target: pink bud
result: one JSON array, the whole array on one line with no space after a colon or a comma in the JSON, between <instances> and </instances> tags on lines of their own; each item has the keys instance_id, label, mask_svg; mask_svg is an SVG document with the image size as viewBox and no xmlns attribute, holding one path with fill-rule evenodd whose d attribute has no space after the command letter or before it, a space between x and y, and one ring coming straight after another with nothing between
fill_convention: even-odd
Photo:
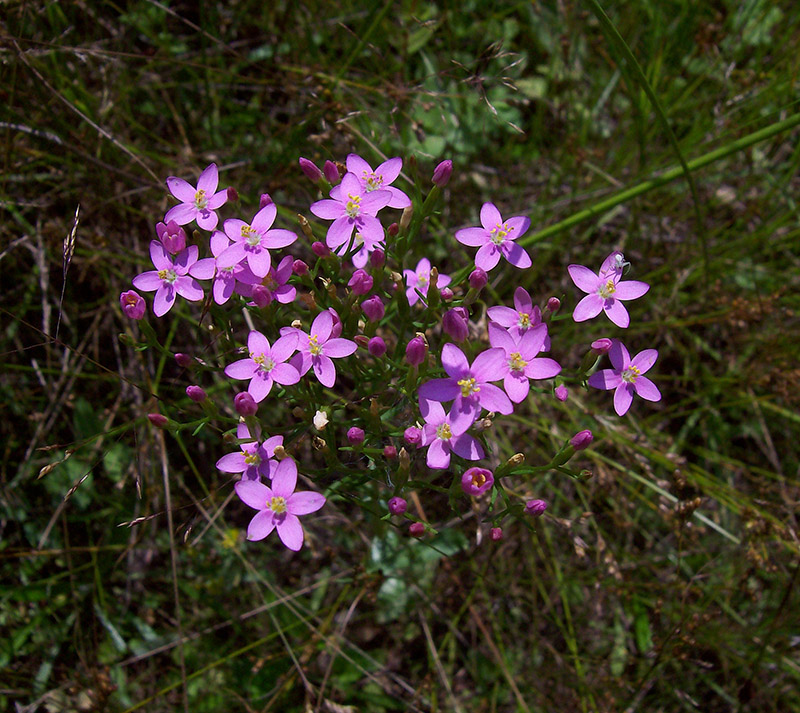
<instances>
[{"instance_id":1,"label":"pink bud","mask_svg":"<svg viewBox=\"0 0 800 713\"><path fill-rule=\"evenodd\" d=\"M389 236L394 237L399 233L399 226L397 222L390 224L387 229L387 232Z\"/></svg>"},{"instance_id":2,"label":"pink bud","mask_svg":"<svg viewBox=\"0 0 800 713\"><path fill-rule=\"evenodd\" d=\"M323 243L318 241L312 242L312 250L317 257L325 257L331 254L330 249Z\"/></svg>"},{"instance_id":3,"label":"pink bud","mask_svg":"<svg viewBox=\"0 0 800 713\"><path fill-rule=\"evenodd\" d=\"M302 260L298 259L293 261L292 269L294 273L299 276L302 276L307 274L309 270L309 266Z\"/></svg>"},{"instance_id":4,"label":"pink bud","mask_svg":"<svg viewBox=\"0 0 800 713\"><path fill-rule=\"evenodd\" d=\"M440 289L440 295L442 300L446 302L450 302L454 297L454 293L450 288L445 286Z\"/></svg>"},{"instance_id":5,"label":"pink bud","mask_svg":"<svg viewBox=\"0 0 800 713\"><path fill-rule=\"evenodd\" d=\"M555 396L559 401L564 402L568 399L568 391L567 387L561 384L556 387L554 392Z\"/></svg>"},{"instance_id":6,"label":"pink bud","mask_svg":"<svg viewBox=\"0 0 800 713\"><path fill-rule=\"evenodd\" d=\"M186 235L184 229L173 220L166 224L159 222L156 226L156 232L164 248L169 252L173 254L179 253L185 249L186 245Z\"/></svg>"},{"instance_id":7,"label":"pink bud","mask_svg":"<svg viewBox=\"0 0 800 713\"><path fill-rule=\"evenodd\" d=\"M464 341L468 336L469 331L468 326L468 314L465 308L461 307L457 307L446 311L442 319L442 327L446 334L450 336L453 341L460 343Z\"/></svg>"},{"instance_id":8,"label":"pink bud","mask_svg":"<svg viewBox=\"0 0 800 713\"><path fill-rule=\"evenodd\" d=\"M353 339L359 346L363 348L367 348L370 340L370 338L365 335L354 335Z\"/></svg>"},{"instance_id":9,"label":"pink bud","mask_svg":"<svg viewBox=\"0 0 800 713\"><path fill-rule=\"evenodd\" d=\"M339 171L335 163L331 162L330 160L326 160L323 166L323 173L328 182L332 184L336 184L340 181L340 176Z\"/></svg>"},{"instance_id":10,"label":"pink bud","mask_svg":"<svg viewBox=\"0 0 800 713\"><path fill-rule=\"evenodd\" d=\"M376 322L382 319L385 314L385 308L382 301L379 296L375 295L363 301L361 304L362 309L369 321Z\"/></svg>"},{"instance_id":11,"label":"pink bud","mask_svg":"<svg viewBox=\"0 0 800 713\"><path fill-rule=\"evenodd\" d=\"M334 308L330 307L328 311L331 315L333 321L331 333L331 338L337 338L341 336L343 326L340 318L338 314Z\"/></svg>"},{"instance_id":12,"label":"pink bud","mask_svg":"<svg viewBox=\"0 0 800 713\"><path fill-rule=\"evenodd\" d=\"M411 426L406 429L404 433L404 440L408 443L412 445L418 445L421 441L421 431L418 427Z\"/></svg>"},{"instance_id":13,"label":"pink bud","mask_svg":"<svg viewBox=\"0 0 800 713\"><path fill-rule=\"evenodd\" d=\"M193 401L199 403L203 401L207 398L207 395L203 388L197 385L189 385L186 389L186 393L189 398Z\"/></svg>"},{"instance_id":14,"label":"pink bud","mask_svg":"<svg viewBox=\"0 0 800 713\"><path fill-rule=\"evenodd\" d=\"M409 534L414 537L422 537L425 532L425 527L423 523L415 522L409 526Z\"/></svg>"},{"instance_id":15,"label":"pink bud","mask_svg":"<svg viewBox=\"0 0 800 713\"><path fill-rule=\"evenodd\" d=\"M390 444L385 446L383 450L383 454L386 459L392 460L397 457L397 448L393 445Z\"/></svg>"},{"instance_id":16,"label":"pink bud","mask_svg":"<svg viewBox=\"0 0 800 713\"><path fill-rule=\"evenodd\" d=\"M406 359L407 363L413 366L420 365L426 358L428 348L424 341L421 337L413 337L408 343L406 349Z\"/></svg>"},{"instance_id":17,"label":"pink bud","mask_svg":"<svg viewBox=\"0 0 800 713\"><path fill-rule=\"evenodd\" d=\"M500 541L503 536L503 531L501 527L491 528L491 539L494 541Z\"/></svg>"},{"instance_id":18,"label":"pink bud","mask_svg":"<svg viewBox=\"0 0 800 713\"><path fill-rule=\"evenodd\" d=\"M494 479L492 471L483 468L475 467L471 467L462 475L461 482L462 489L466 495L480 496L491 488L494 483Z\"/></svg>"},{"instance_id":19,"label":"pink bud","mask_svg":"<svg viewBox=\"0 0 800 713\"><path fill-rule=\"evenodd\" d=\"M146 415L148 419L154 426L162 429L167 427L169 422L166 417L159 413L151 413Z\"/></svg>"},{"instance_id":20,"label":"pink bud","mask_svg":"<svg viewBox=\"0 0 800 713\"><path fill-rule=\"evenodd\" d=\"M178 365L184 368L187 368L192 365L193 361L192 357L187 354L183 353L176 353L174 356L176 361Z\"/></svg>"},{"instance_id":21,"label":"pink bud","mask_svg":"<svg viewBox=\"0 0 800 713\"><path fill-rule=\"evenodd\" d=\"M268 193L264 193L260 195L259 205L259 209L262 209L268 205L272 204L274 202L271 197Z\"/></svg>"},{"instance_id":22,"label":"pink bud","mask_svg":"<svg viewBox=\"0 0 800 713\"><path fill-rule=\"evenodd\" d=\"M533 499L526 502L525 509L528 514L534 517L538 517L542 515L548 507L548 503L546 501L539 499Z\"/></svg>"},{"instance_id":23,"label":"pink bud","mask_svg":"<svg viewBox=\"0 0 800 713\"><path fill-rule=\"evenodd\" d=\"M348 283L348 287L352 289L353 294L358 295L363 295L368 293L373 287L373 279L364 269L356 269Z\"/></svg>"},{"instance_id":24,"label":"pink bud","mask_svg":"<svg viewBox=\"0 0 800 713\"><path fill-rule=\"evenodd\" d=\"M370 339L368 345L368 350L371 355L375 357L382 357L386 353L387 347L384 340L379 336L375 336Z\"/></svg>"},{"instance_id":25,"label":"pink bud","mask_svg":"<svg viewBox=\"0 0 800 713\"><path fill-rule=\"evenodd\" d=\"M591 343L591 348L597 355L601 355L607 353L610 349L612 345L612 340L608 338L601 338L596 340Z\"/></svg>"},{"instance_id":26,"label":"pink bud","mask_svg":"<svg viewBox=\"0 0 800 713\"><path fill-rule=\"evenodd\" d=\"M124 313L128 318L136 320L141 320L144 316L146 309L146 304L144 298L140 296L137 292L132 290L120 293L120 304Z\"/></svg>"},{"instance_id":27,"label":"pink bud","mask_svg":"<svg viewBox=\"0 0 800 713\"><path fill-rule=\"evenodd\" d=\"M300 167L306 177L314 183L317 183L323 176L323 175L319 168L311 161L300 156L299 161Z\"/></svg>"},{"instance_id":28,"label":"pink bud","mask_svg":"<svg viewBox=\"0 0 800 713\"><path fill-rule=\"evenodd\" d=\"M370 253L370 265L374 268L379 268L384 264L385 260L385 254L383 250L377 248Z\"/></svg>"},{"instance_id":29,"label":"pink bud","mask_svg":"<svg viewBox=\"0 0 800 713\"><path fill-rule=\"evenodd\" d=\"M253 289L251 295L252 300L259 308L263 308L269 305L273 299L272 293L263 285L256 285Z\"/></svg>"},{"instance_id":30,"label":"pink bud","mask_svg":"<svg viewBox=\"0 0 800 713\"><path fill-rule=\"evenodd\" d=\"M358 445L364 442L365 434L364 430L358 427L351 427L347 432L347 438L348 442L352 445Z\"/></svg>"},{"instance_id":31,"label":"pink bud","mask_svg":"<svg viewBox=\"0 0 800 713\"><path fill-rule=\"evenodd\" d=\"M227 201L232 202L236 202L240 199L238 193L235 188L231 187L227 187Z\"/></svg>"},{"instance_id":32,"label":"pink bud","mask_svg":"<svg viewBox=\"0 0 800 713\"><path fill-rule=\"evenodd\" d=\"M593 442L593 433L589 430L582 430L574 435L570 440L570 443L576 451L584 450Z\"/></svg>"},{"instance_id":33,"label":"pink bud","mask_svg":"<svg viewBox=\"0 0 800 713\"><path fill-rule=\"evenodd\" d=\"M469 276L469 281L470 287L476 290L481 290L488 283L488 274L482 269L477 267Z\"/></svg>"},{"instance_id":34,"label":"pink bud","mask_svg":"<svg viewBox=\"0 0 800 713\"><path fill-rule=\"evenodd\" d=\"M450 179L452 174L453 166L452 160L447 160L441 161L433 171L432 182L437 186L442 187L446 186Z\"/></svg>"},{"instance_id":35,"label":"pink bud","mask_svg":"<svg viewBox=\"0 0 800 713\"><path fill-rule=\"evenodd\" d=\"M550 297L547 301L546 307L552 314L556 313L560 309L561 301L556 297Z\"/></svg>"},{"instance_id":36,"label":"pink bud","mask_svg":"<svg viewBox=\"0 0 800 713\"><path fill-rule=\"evenodd\" d=\"M396 515L400 515L406 512L407 508L407 502L404 498L397 496L391 498L388 502L388 508L391 513Z\"/></svg>"},{"instance_id":37,"label":"pink bud","mask_svg":"<svg viewBox=\"0 0 800 713\"><path fill-rule=\"evenodd\" d=\"M240 392L234 398L234 408L237 413L238 414L246 417L255 415L259 407L249 392Z\"/></svg>"}]
</instances>

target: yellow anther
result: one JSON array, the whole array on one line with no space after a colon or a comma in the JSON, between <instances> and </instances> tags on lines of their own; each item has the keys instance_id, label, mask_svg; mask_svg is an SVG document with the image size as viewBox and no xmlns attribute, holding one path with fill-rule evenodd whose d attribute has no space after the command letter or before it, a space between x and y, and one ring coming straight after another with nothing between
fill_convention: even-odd
<instances>
[{"instance_id":1,"label":"yellow anther","mask_svg":"<svg viewBox=\"0 0 800 713\"><path fill-rule=\"evenodd\" d=\"M635 366L630 365L622 372L621 376L622 380L627 383L634 383L641 374L641 370Z\"/></svg>"},{"instance_id":2,"label":"yellow anther","mask_svg":"<svg viewBox=\"0 0 800 713\"><path fill-rule=\"evenodd\" d=\"M602 298L607 299L611 297L616 291L616 284L613 279L608 279L606 283L598 289L598 293Z\"/></svg>"},{"instance_id":3,"label":"yellow anther","mask_svg":"<svg viewBox=\"0 0 800 713\"><path fill-rule=\"evenodd\" d=\"M509 355L509 368L513 371L522 371L527 366L528 362L522 358L519 352L514 352Z\"/></svg>"},{"instance_id":4,"label":"yellow anther","mask_svg":"<svg viewBox=\"0 0 800 713\"><path fill-rule=\"evenodd\" d=\"M478 387L475 378L469 377L471 378L460 379L457 383L461 389L461 393L463 397L468 397L475 393L480 391L480 387Z\"/></svg>"},{"instance_id":5,"label":"yellow anther","mask_svg":"<svg viewBox=\"0 0 800 713\"><path fill-rule=\"evenodd\" d=\"M256 451L250 452L242 450L242 452L245 458L245 463L249 466L256 466L260 465L261 459L260 455Z\"/></svg>"},{"instance_id":6,"label":"yellow anther","mask_svg":"<svg viewBox=\"0 0 800 713\"><path fill-rule=\"evenodd\" d=\"M440 439L444 440L448 440L452 437L452 433L450 425L446 423L443 423L438 426L436 430L437 436Z\"/></svg>"},{"instance_id":7,"label":"yellow anther","mask_svg":"<svg viewBox=\"0 0 800 713\"><path fill-rule=\"evenodd\" d=\"M527 313L520 313L518 324L520 327L527 328L529 327L531 323L530 319L530 315Z\"/></svg>"},{"instance_id":8,"label":"yellow anther","mask_svg":"<svg viewBox=\"0 0 800 713\"><path fill-rule=\"evenodd\" d=\"M278 496L273 496L267 503L267 509L272 510L274 513L279 514L286 512L287 507L285 498Z\"/></svg>"},{"instance_id":9,"label":"yellow anther","mask_svg":"<svg viewBox=\"0 0 800 713\"><path fill-rule=\"evenodd\" d=\"M206 197L206 190L197 190L195 195L194 202L197 209L200 210L204 209L207 206L208 200Z\"/></svg>"},{"instance_id":10,"label":"yellow anther","mask_svg":"<svg viewBox=\"0 0 800 713\"><path fill-rule=\"evenodd\" d=\"M356 195L348 194L349 199L346 204L345 207L346 212L349 217L358 217L360 213L360 196Z\"/></svg>"}]
</instances>

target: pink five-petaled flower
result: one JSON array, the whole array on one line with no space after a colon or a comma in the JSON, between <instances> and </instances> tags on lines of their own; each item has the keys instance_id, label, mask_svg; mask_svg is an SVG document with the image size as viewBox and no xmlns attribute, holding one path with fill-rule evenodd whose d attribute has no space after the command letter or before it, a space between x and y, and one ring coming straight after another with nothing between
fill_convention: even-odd
<instances>
[{"instance_id":1,"label":"pink five-petaled flower","mask_svg":"<svg viewBox=\"0 0 800 713\"><path fill-rule=\"evenodd\" d=\"M422 415L426 422L422 429L420 447L429 446L427 454L427 464L430 469L445 469L450 466L450 450L466 460L481 460L484 456L484 452L479 442L465 432L471 423L459 428L451 419L452 414L446 414L441 404L434 401L422 401L421 405Z\"/></svg>"},{"instance_id":2,"label":"pink five-petaled flower","mask_svg":"<svg viewBox=\"0 0 800 713\"><path fill-rule=\"evenodd\" d=\"M188 247L173 258L159 241L150 242L150 255L156 270L139 274L132 280L134 287L146 292L156 291L153 306L154 314L158 317L162 316L172 308L178 294L190 301L198 301L203 299L203 291L199 283L190 275L198 257L198 247L194 245Z\"/></svg>"},{"instance_id":3,"label":"pink five-petaled flower","mask_svg":"<svg viewBox=\"0 0 800 713\"><path fill-rule=\"evenodd\" d=\"M270 392L274 383L289 385L297 383L301 377L295 367L285 363L297 348L298 338L296 333L288 333L278 339L272 347L264 335L257 331L251 331L248 338L249 357L232 363L225 368L225 375L234 379L250 379L248 391L257 403L261 402Z\"/></svg>"},{"instance_id":4,"label":"pink five-petaled flower","mask_svg":"<svg viewBox=\"0 0 800 713\"><path fill-rule=\"evenodd\" d=\"M623 259L622 252L616 251L608 256L601 265L600 271L596 274L585 266L574 264L568 266L569 275L577 287L588 294L577 304L573 313L573 318L577 323L596 317L602 310L614 324L622 328L628 328L630 321L629 314L620 301L636 299L644 295L649 289L649 284L638 281L629 281L621 282Z\"/></svg>"},{"instance_id":5,"label":"pink five-petaled flower","mask_svg":"<svg viewBox=\"0 0 800 713\"><path fill-rule=\"evenodd\" d=\"M495 323L489 323L489 339L492 347L502 348L504 352L504 359L501 372L504 379L504 389L513 403L520 403L527 397L529 390L529 379L544 379L553 377L560 373L561 367L554 359L538 357L547 336L547 328L545 324L541 324L523 333L521 337L515 339L511 333Z\"/></svg>"},{"instance_id":6,"label":"pink five-petaled flower","mask_svg":"<svg viewBox=\"0 0 800 713\"><path fill-rule=\"evenodd\" d=\"M487 311L489 318L507 329L514 338L518 338L529 329L542 323L542 317L540 308L532 303L529 293L523 287L516 287L514 294L514 309L504 306L498 306L490 307ZM549 351L549 336L545 342L543 351Z\"/></svg>"},{"instance_id":7,"label":"pink five-petaled flower","mask_svg":"<svg viewBox=\"0 0 800 713\"><path fill-rule=\"evenodd\" d=\"M530 219L523 216L517 216L504 221L495 205L491 203L484 203L480 212L482 228L474 227L462 229L455 233L456 239L463 244L472 247L480 247L475 257L475 265L488 272L497 265L501 256L517 268L526 268L531 266L532 262L527 252L514 242L527 231L530 225Z\"/></svg>"},{"instance_id":8,"label":"pink five-petaled flower","mask_svg":"<svg viewBox=\"0 0 800 713\"><path fill-rule=\"evenodd\" d=\"M364 193L370 193L376 190L387 190L391 195L387 207L402 209L411 206L411 200L404 192L389 185L398 177L402 167L402 159L398 157L386 160L373 171L369 164L362 158L355 154L349 154L346 160L346 166L348 171L356 176ZM342 189L340 184L331 193L331 197L337 200Z\"/></svg>"},{"instance_id":9,"label":"pink five-petaled flower","mask_svg":"<svg viewBox=\"0 0 800 713\"><path fill-rule=\"evenodd\" d=\"M420 299L420 295L427 296L430 283L431 264L427 258L422 258L418 263L415 270L405 269L403 272L407 285L406 294L409 305L414 306ZM441 289L452 281L449 275L439 274L437 280L437 288Z\"/></svg>"},{"instance_id":10,"label":"pink five-petaled flower","mask_svg":"<svg viewBox=\"0 0 800 713\"><path fill-rule=\"evenodd\" d=\"M230 242L227 236L221 231L215 230L212 234L210 241L210 248L214 257L199 259L192 269L192 275L201 279L209 279L213 277L212 293L216 303L221 305L227 302L235 291L240 294L244 294L242 281L245 275L252 275L251 271L244 265L240 264L223 268L218 266L217 258L229 247Z\"/></svg>"},{"instance_id":11,"label":"pink five-petaled flower","mask_svg":"<svg viewBox=\"0 0 800 713\"><path fill-rule=\"evenodd\" d=\"M129 290L120 294L120 304L123 311L128 318L136 320L141 320L144 316L146 309L146 304L144 299L134 290Z\"/></svg>"},{"instance_id":12,"label":"pink five-petaled flower","mask_svg":"<svg viewBox=\"0 0 800 713\"><path fill-rule=\"evenodd\" d=\"M280 539L289 550L298 551L302 547L304 535L298 516L316 512L325 504L326 498L319 493L311 491L294 492L298 473L295 461L288 456L279 463L273 474L271 488L255 480L242 480L234 485L236 493L243 502L250 507L259 511L250 522L247 533L248 540L256 541L264 539L276 528Z\"/></svg>"},{"instance_id":13,"label":"pink five-petaled flower","mask_svg":"<svg viewBox=\"0 0 800 713\"><path fill-rule=\"evenodd\" d=\"M451 424L457 433L464 433L479 416L482 406L488 410L505 414L512 413L513 407L507 396L500 388L489 383L503 378L503 368L508 365L503 349L497 348L485 350L477 356L471 367L462 350L453 344L444 344L441 357L442 364L449 377L432 380L422 385L419 390L420 403L423 410L425 401L441 402L454 401L450 414Z\"/></svg>"},{"instance_id":14,"label":"pink five-petaled flower","mask_svg":"<svg viewBox=\"0 0 800 713\"><path fill-rule=\"evenodd\" d=\"M218 170L216 164L212 163L199 176L197 187L193 188L188 182L180 178L172 176L168 178L166 182L169 190L181 203L169 209L165 216L164 221L168 223L173 220L179 225L184 225L195 219L199 228L210 231L217 227L218 217L214 211L228 201L228 193L227 189L216 192L218 184Z\"/></svg>"},{"instance_id":15,"label":"pink five-petaled flower","mask_svg":"<svg viewBox=\"0 0 800 713\"><path fill-rule=\"evenodd\" d=\"M661 393L654 383L642 374L649 370L655 362L658 356L657 350L653 349L643 350L631 359L628 350L619 340L612 340L612 346L608 353L612 364L614 368L601 370L591 375L588 380L588 384L593 387L606 390L615 389L614 400L614 407L617 414L621 416L627 412L632 402L634 393L647 400L655 402L661 400Z\"/></svg>"},{"instance_id":16,"label":"pink five-petaled flower","mask_svg":"<svg viewBox=\"0 0 800 713\"><path fill-rule=\"evenodd\" d=\"M220 458L216 464L217 469L226 473L242 473L242 479L257 481L262 477L271 478L277 467L278 461L273 459L275 446L282 444L283 436L274 436L263 442L255 441L241 443L239 452L229 453ZM241 438L251 438L249 431L238 429L237 436Z\"/></svg>"},{"instance_id":17,"label":"pink five-petaled flower","mask_svg":"<svg viewBox=\"0 0 800 713\"><path fill-rule=\"evenodd\" d=\"M282 229L270 229L277 214L277 206L273 203L269 203L257 212L250 224L238 219L225 220L223 227L225 233L233 242L217 259L217 267L226 268L246 260L248 266L255 275L262 278L268 274L271 264L270 250L286 247L296 241L298 236L291 231Z\"/></svg>"},{"instance_id":18,"label":"pink five-petaled flower","mask_svg":"<svg viewBox=\"0 0 800 713\"><path fill-rule=\"evenodd\" d=\"M296 288L287 283L293 272L294 260L292 256L286 255L280 262L277 267L271 266L267 275L260 279L247 269L240 279L244 283L240 289L241 294L253 298L253 290L259 285L263 286L271 299L283 304L293 303L297 293Z\"/></svg>"},{"instance_id":19,"label":"pink five-petaled flower","mask_svg":"<svg viewBox=\"0 0 800 713\"><path fill-rule=\"evenodd\" d=\"M392 194L386 190L364 191L357 176L348 171L337 190L331 190L331 198L318 201L310 206L311 213L320 218L333 221L328 230L326 240L328 248L335 249L347 244L355 230L360 233L364 241L379 242L383 240L384 232L380 222L375 216L380 209L386 207L392 199Z\"/></svg>"},{"instance_id":20,"label":"pink five-petaled flower","mask_svg":"<svg viewBox=\"0 0 800 713\"><path fill-rule=\"evenodd\" d=\"M334 321L330 311L326 310L317 315L310 328L310 334L295 329L299 336L297 349L298 353L292 359L291 363L299 372L301 376L307 373L312 366L317 379L325 386L330 388L335 384L336 373L332 358L342 358L353 354L357 348L357 344L353 341L342 338L331 338L334 327Z\"/></svg>"}]
</instances>

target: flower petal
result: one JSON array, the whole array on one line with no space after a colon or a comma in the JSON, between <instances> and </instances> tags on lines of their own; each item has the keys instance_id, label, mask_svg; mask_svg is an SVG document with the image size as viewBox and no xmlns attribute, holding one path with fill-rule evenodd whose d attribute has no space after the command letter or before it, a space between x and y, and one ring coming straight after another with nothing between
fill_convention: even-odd
<instances>
[{"instance_id":1,"label":"flower petal","mask_svg":"<svg viewBox=\"0 0 800 713\"><path fill-rule=\"evenodd\" d=\"M485 454L479 442L467 433L457 437L451 441L451 447L454 452L461 457L468 460L479 460L483 458Z\"/></svg>"},{"instance_id":2,"label":"flower petal","mask_svg":"<svg viewBox=\"0 0 800 713\"><path fill-rule=\"evenodd\" d=\"M653 365L657 359L658 355L658 351L654 349L647 349L638 353L630 362L631 365L637 367L642 374L647 372Z\"/></svg>"},{"instance_id":3,"label":"flower petal","mask_svg":"<svg viewBox=\"0 0 800 713\"><path fill-rule=\"evenodd\" d=\"M533 264L529 254L520 246L513 242L505 242L502 247L501 250L507 261L514 266L521 269L527 269Z\"/></svg>"},{"instance_id":4,"label":"flower petal","mask_svg":"<svg viewBox=\"0 0 800 713\"><path fill-rule=\"evenodd\" d=\"M507 415L513 412L513 406L505 393L498 387L491 384L482 384L478 393L478 398L481 406L489 411L492 411Z\"/></svg>"},{"instance_id":5,"label":"flower petal","mask_svg":"<svg viewBox=\"0 0 800 713\"><path fill-rule=\"evenodd\" d=\"M420 399L436 402L446 402L455 399L460 392L460 388L453 378L442 378L438 379L434 379L423 384L419 389L419 395Z\"/></svg>"},{"instance_id":6,"label":"flower petal","mask_svg":"<svg viewBox=\"0 0 800 713\"><path fill-rule=\"evenodd\" d=\"M251 223L251 227L258 233L263 234L269 231L277 215L277 206L273 203L269 203L258 211L255 215Z\"/></svg>"},{"instance_id":7,"label":"flower petal","mask_svg":"<svg viewBox=\"0 0 800 713\"><path fill-rule=\"evenodd\" d=\"M269 510L262 510L253 517L248 527L247 535L247 539L251 541L257 541L265 539L272 531L275 527L274 513ZM254 481L246 481L249 482L256 482Z\"/></svg>"},{"instance_id":8,"label":"flower petal","mask_svg":"<svg viewBox=\"0 0 800 713\"><path fill-rule=\"evenodd\" d=\"M626 308L624 306L621 301L615 299L605 300L604 310L609 319L616 325L621 328L627 328L630 323L630 318Z\"/></svg>"},{"instance_id":9,"label":"flower petal","mask_svg":"<svg viewBox=\"0 0 800 713\"><path fill-rule=\"evenodd\" d=\"M521 403L527 396L529 392L529 382L528 378L518 373L509 372L504 379L504 388L511 401L515 403Z\"/></svg>"},{"instance_id":10,"label":"flower petal","mask_svg":"<svg viewBox=\"0 0 800 713\"><path fill-rule=\"evenodd\" d=\"M322 494L312 491L302 491L293 493L287 500L287 511L296 516L309 514L317 511L323 507L326 502L326 498Z\"/></svg>"},{"instance_id":11,"label":"flower petal","mask_svg":"<svg viewBox=\"0 0 800 713\"><path fill-rule=\"evenodd\" d=\"M290 457L285 457L278 465L272 479L272 492L274 496L288 499L295 490L298 472L294 459Z\"/></svg>"},{"instance_id":12,"label":"flower petal","mask_svg":"<svg viewBox=\"0 0 800 713\"><path fill-rule=\"evenodd\" d=\"M644 282L638 281L626 281L617 283L614 295L617 299L628 300L639 298L648 292L650 288L650 285Z\"/></svg>"},{"instance_id":13,"label":"flower petal","mask_svg":"<svg viewBox=\"0 0 800 713\"><path fill-rule=\"evenodd\" d=\"M496 381L502 378L503 370L503 366L507 359L505 350L501 348L490 348L482 352L476 357L470 370L471 375L481 384L492 381Z\"/></svg>"},{"instance_id":14,"label":"flower petal","mask_svg":"<svg viewBox=\"0 0 800 713\"><path fill-rule=\"evenodd\" d=\"M657 386L648 378L643 376L639 376L634 383L634 388L637 394L644 399L649 401L656 402L661 400L662 396Z\"/></svg>"},{"instance_id":15,"label":"flower petal","mask_svg":"<svg viewBox=\"0 0 800 713\"><path fill-rule=\"evenodd\" d=\"M501 253L497 246L491 241L483 245L478 251L475 256L475 265L487 272L488 272L496 266L500 259Z\"/></svg>"},{"instance_id":16,"label":"flower petal","mask_svg":"<svg viewBox=\"0 0 800 713\"><path fill-rule=\"evenodd\" d=\"M247 505L252 508L259 510L265 509L267 503L273 495L273 491L261 482L249 480L251 481L239 481L233 486L238 497ZM222 471L225 472L241 472L239 471Z\"/></svg>"},{"instance_id":17,"label":"flower petal","mask_svg":"<svg viewBox=\"0 0 800 713\"><path fill-rule=\"evenodd\" d=\"M431 444L428 449L426 462L429 468L434 469L445 469L449 467L450 461L449 443L437 438Z\"/></svg>"},{"instance_id":18,"label":"flower petal","mask_svg":"<svg viewBox=\"0 0 800 713\"><path fill-rule=\"evenodd\" d=\"M230 378L239 380L252 378L258 370L257 364L251 358L245 358L232 363L225 368L224 373Z\"/></svg>"},{"instance_id":19,"label":"flower petal","mask_svg":"<svg viewBox=\"0 0 800 713\"><path fill-rule=\"evenodd\" d=\"M485 230L490 231L498 225L502 223L502 218L500 213L494 204L488 202L483 204L480 213L480 220L482 225Z\"/></svg>"},{"instance_id":20,"label":"flower petal","mask_svg":"<svg viewBox=\"0 0 800 713\"><path fill-rule=\"evenodd\" d=\"M304 538L304 532L297 516L287 512L282 520L276 521L276 526L279 538L287 548L293 551L299 551L302 546Z\"/></svg>"},{"instance_id":21,"label":"flower petal","mask_svg":"<svg viewBox=\"0 0 800 713\"><path fill-rule=\"evenodd\" d=\"M630 356L628 351L624 344L619 340L613 338L612 345L608 353L611 363L616 370L621 372L628 367L631 362Z\"/></svg>"},{"instance_id":22,"label":"flower petal","mask_svg":"<svg viewBox=\"0 0 800 713\"><path fill-rule=\"evenodd\" d=\"M357 344L351 340L343 338L336 338L334 339L329 339L324 346L324 354L329 357L336 358L340 358L348 356L354 353L357 348Z\"/></svg>"},{"instance_id":23,"label":"flower petal","mask_svg":"<svg viewBox=\"0 0 800 713\"><path fill-rule=\"evenodd\" d=\"M209 196L215 193L218 185L218 169L215 163L211 163L201 174L198 179L197 187L198 191L203 190Z\"/></svg>"},{"instance_id":24,"label":"flower petal","mask_svg":"<svg viewBox=\"0 0 800 713\"><path fill-rule=\"evenodd\" d=\"M573 319L577 322L582 322L597 316L603 310L604 300L597 294L588 294L577 304L573 313Z\"/></svg>"},{"instance_id":25,"label":"flower petal","mask_svg":"<svg viewBox=\"0 0 800 713\"><path fill-rule=\"evenodd\" d=\"M312 358L312 365L316 376L322 385L330 388L335 384L336 375L335 366L330 358L323 354Z\"/></svg>"},{"instance_id":26,"label":"flower petal","mask_svg":"<svg viewBox=\"0 0 800 713\"><path fill-rule=\"evenodd\" d=\"M271 378L277 383L284 385L291 385L299 382L300 378L300 374L296 368L290 364L278 364L271 370L270 374Z\"/></svg>"},{"instance_id":27,"label":"flower petal","mask_svg":"<svg viewBox=\"0 0 800 713\"><path fill-rule=\"evenodd\" d=\"M587 381L588 385L603 390L609 390L617 387L623 383L620 374L614 370L604 369L592 374Z\"/></svg>"},{"instance_id":28,"label":"flower petal","mask_svg":"<svg viewBox=\"0 0 800 713\"><path fill-rule=\"evenodd\" d=\"M469 371L469 362L461 349L452 343L448 343L443 346L441 357L442 365L448 375L454 379L461 379L468 375Z\"/></svg>"},{"instance_id":29,"label":"flower petal","mask_svg":"<svg viewBox=\"0 0 800 713\"><path fill-rule=\"evenodd\" d=\"M488 233L484 228L472 227L456 231L455 236L456 240L464 245L472 247L480 247L491 238Z\"/></svg>"},{"instance_id":30,"label":"flower petal","mask_svg":"<svg viewBox=\"0 0 800 713\"><path fill-rule=\"evenodd\" d=\"M615 390L614 399L614 406L616 413L620 416L624 415L629 409L633 399L634 388L632 384L627 383L623 383Z\"/></svg>"}]
</instances>

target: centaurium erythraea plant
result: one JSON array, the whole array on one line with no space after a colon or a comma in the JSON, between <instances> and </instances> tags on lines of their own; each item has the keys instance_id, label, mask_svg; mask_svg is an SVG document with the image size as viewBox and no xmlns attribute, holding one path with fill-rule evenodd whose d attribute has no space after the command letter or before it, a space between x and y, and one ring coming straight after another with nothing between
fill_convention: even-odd
<instances>
[{"instance_id":1,"label":"centaurium erythraea plant","mask_svg":"<svg viewBox=\"0 0 800 713\"><path fill-rule=\"evenodd\" d=\"M211 163L200 175L196 187L192 187L187 181L178 177L170 176L166 182L169 190L181 203L169 209L164 217L164 222L168 224L172 221L179 225L184 225L194 220L201 229L211 231L216 228L218 221L217 210L228 201L228 189L217 191L219 181L217 164Z\"/></svg>"}]
</instances>

